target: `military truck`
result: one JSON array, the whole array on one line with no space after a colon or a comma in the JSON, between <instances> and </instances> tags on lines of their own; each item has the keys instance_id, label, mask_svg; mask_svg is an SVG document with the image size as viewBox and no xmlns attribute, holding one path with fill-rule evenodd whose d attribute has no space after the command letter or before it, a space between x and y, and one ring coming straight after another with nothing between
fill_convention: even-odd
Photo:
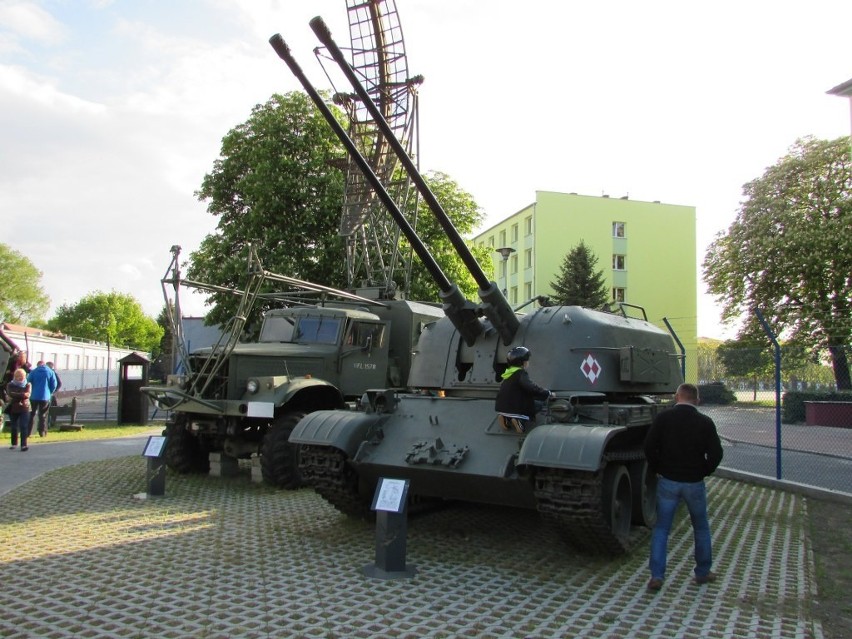
<instances>
[{"instance_id":1,"label":"military truck","mask_svg":"<svg viewBox=\"0 0 852 639\"><path fill-rule=\"evenodd\" d=\"M366 389L381 386L402 387L410 370L413 347L425 325L443 315L440 308L417 302L371 299L321 286L325 295L339 295L342 299L309 305L302 300L296 305L266 312L257 341L248 343L238 341L244 322L236 321L216 345L182 354L183 373L168 376L165 384L148 386L142 389L161 410L168 411L166 461L169 467L181 473L209 471L209 453L219 453L238 459L260 454L263 480L278 486L292 488L300 485L297 448L287 442L291 431L302 416L318 409L346 408L347 404L360 398ZM163 280L164 289L176 285L174 271ZM291 279L256 269L268 279L285 280ZM180 325L173 321L173 333L180 339ZM182 280L181 284L204 288L202 284ZM245 290L259 290L256 285L248 285ZM246 308L254 303L247 298Z\"/></svg>"},{"instance_id":2,"label":"military truck","mask_svg":"<svg viewBox=\"0 0 852 639\"><path fill-rule=\"evenodd\" d=\"M672 336L649 322L642 308L605 312L574 306L544 306L525 314L512 309L494 282L488 280L411 161L396 144L396 154L479 286L480 303L465 300L434 263L427 248L395 212L394 204L364 158L358 164L401 227L441 290L446 317L426 326L418 342L406 390L386 388L368 389L359 411L320 410L298 421L289 440L301 447L301 471L306 483L342 512L358 517L368 515L375 487L382 476L410 481L409 498L462 500L535 509L558 528L572 544L587 551L619 554L627 551L635 544L637 527L654 525L656 480L644 457L642 442L661 403L683 380ZM507 362L507 352L514 346L526 346L533 352L534 379L556 396L525 433L507 427L495 409L495 400ZM296 62L278 34L269 41L301 83L353 157L359 154ZM383 116L366 94L320 18L310 24L379 123Z\"/></svg>"},{"instance_id":3,"label":"military truck","mask_svg":"<svg viewBox=\"0 0 852 639\"><path fill-rule=\"evenodd\" d=\"M346 169L345 191L338 234L344 241L345 292L263 271L255 252L250 255L247 281L243 291L229 291L242 296L240 307L216 346L187 353L181 334L179 303L172 318L184 374L170 377L165 386L144 389L160 407L171 411L166 454L168 465L178 471L205 471L209 466L209 453L218 453L240 458L259 453L264 479L279 486L298 486L297 449L286 441L291 429L302 415L320 408L340 408L357 399L368 387L403 387L410 370L412 352L423 326L444 315L438 306L404 300L411 276L411 252L400 249L399 234L352 161ZM395 11L387 13L381 3L348 4L354 51L368 45L376 48L375 55L359 55L372 96L381 102L411 154L416 147L416 91L421 79L409 76ZM406 174L395 170L399 161L357 100L342 92L334 98L345 109L354 138L375 171L390 181L390 190L416 225L417 197ZM267 312L257 343L241 343L245 319L257 300L265 281L278 287L271 293L268 286L262 295L275 297L284 308ZM223 288L182 279L176 258L162 282L169 310L168 291L186 285L222 293ZM326 301L306 300L303 294L325 297Z\"/></svg>"}]
</instances>

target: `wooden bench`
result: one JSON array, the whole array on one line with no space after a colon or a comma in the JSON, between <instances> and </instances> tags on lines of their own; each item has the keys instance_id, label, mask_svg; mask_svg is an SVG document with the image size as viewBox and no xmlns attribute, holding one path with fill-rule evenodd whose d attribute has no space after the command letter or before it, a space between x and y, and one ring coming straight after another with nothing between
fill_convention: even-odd
<instances>
[{"instance_id":1,"label":"wooden bench","mask_svg":"<svg viewBox=\"0 0 852 639\"><path fill-rule=\"evenodd\" d=\"M70 404L62 405L51 405L49 408L48 417L49 429L54 430L57 422L60 417L70 417L70 423L64 423L59 425L60 432L69 431L79 431L83 428L82 424L76 423L77 409L77 397L73 397Z\"/></svg>"}]
</instances>

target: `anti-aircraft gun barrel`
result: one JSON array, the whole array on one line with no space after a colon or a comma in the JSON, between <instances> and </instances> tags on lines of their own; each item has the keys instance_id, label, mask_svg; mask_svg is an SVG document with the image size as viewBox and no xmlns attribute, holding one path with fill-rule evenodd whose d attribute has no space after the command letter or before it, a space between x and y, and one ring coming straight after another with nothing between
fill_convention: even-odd
<instances>
[{"instance_id":1,"label":"anti-aircraft gun barrel","mask_svg":"<svg viewBox=\"0 0 852 639\"><path fill-rule=\"evenodd\" d=\"M513 310L495 282L489 280L465 243L463 239L419 172L413 161L395 135L380 110L364 87L340 49L334 41L327 26L321 17L316 17L310 21L311 28L339 66L372 116L384 136L439 223L447 234L459 256L473 277L479 287L479 295L482 300L482 311L498 331L505 344L510 343L519 327L519 322Z\"/></svg>"},{"instance_id":2,"label":"anti-aircraft gun barrel","mask_svg":"<svg viewBox=\"0 0 852 639\"><path fill-rule=\"evenodd\" d=\"M483 330L482 326L477 317L475 308L466 301L457 286L450 281L422 241L407 221L400 210L355 144L337 120L318 92L305 75L280 34L275 34L268 40L280 58L286 63L344 146L410 243L441 291L441 296L444 301L444 311L467 343L472 344Z\"/></svg>"}]
</instances>

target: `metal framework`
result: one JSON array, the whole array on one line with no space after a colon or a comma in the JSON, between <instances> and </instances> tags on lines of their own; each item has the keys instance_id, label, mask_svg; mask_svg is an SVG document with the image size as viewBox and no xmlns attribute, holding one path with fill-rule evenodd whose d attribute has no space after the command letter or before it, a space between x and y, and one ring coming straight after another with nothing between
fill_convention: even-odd
<instances>
[{"instance_id":1,"label":"metal framework","mask_svg":"<svg viewBox=\"0 0 852 639\"><path fill-rule=\"evenodd\" d=\"M351 48L351 63L375 103L410 156L416 158L419 146L417 120L417 88L422 81L422 76L409 77L402 31L394 0L347 0ZM398 286L393 274L401 272L401 289L407 292L410 278L411 252L401 257L399 228L388 215L358 168L350 158L347 168L345 197L339 230L339 234L346 238L347 283L352 288L378 288L380 297L394 297ZM418 197L407 174L397 170L398 160L367 109L357 96L349 92L336 92L334 101L343 107L349 117L349 134L395 201L415 229ZM321 63L328 59L323 49L319 48L316 53Z\"/></svg>"}]
</instances>

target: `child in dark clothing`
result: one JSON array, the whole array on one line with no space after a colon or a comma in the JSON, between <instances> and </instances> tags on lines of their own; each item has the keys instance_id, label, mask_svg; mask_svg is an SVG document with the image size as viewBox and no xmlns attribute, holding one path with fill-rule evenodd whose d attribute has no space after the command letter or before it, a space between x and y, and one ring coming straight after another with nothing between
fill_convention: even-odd
<instances>
[{"instance_id":1,"label":"child in dark clothing","mask_svg":"<svg viewBox=\"0 0 852 639\"><path fill-rule=\"evenodd\" d=\"M545 400L551 396L551 392L535 384L530 378L526 370L529 363L531 351L522 345L511 349L507 355L507 362L509 366L503 374L503 380L495 402L495 408L499 415L501 425L505 430L513 429L518 432L526 432L528 424L533 419L536 412L536 399Z\"/></svg>"}]
</instances>

